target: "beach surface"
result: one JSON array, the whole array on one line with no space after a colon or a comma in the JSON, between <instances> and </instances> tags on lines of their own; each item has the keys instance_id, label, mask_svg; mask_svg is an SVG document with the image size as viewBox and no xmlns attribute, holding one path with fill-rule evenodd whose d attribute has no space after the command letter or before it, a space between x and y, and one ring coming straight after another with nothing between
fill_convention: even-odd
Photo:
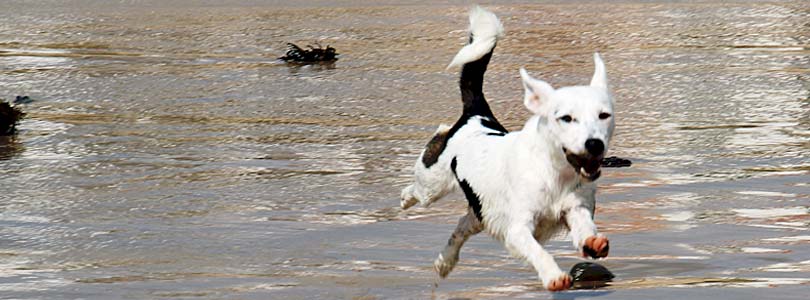
<instances>
[{"instance_id":1,"label":"beach surface","mask_svg":"<svg viewBox=\"0 0 810 300\"><path fill-rule=\"evenodd\" d=\"M523 106L519 67L557 87L589 83L596 50L604 57L616 102L617 129L608 154L632 160L632 167L604 169L597 198L596 224L611 240L610 258L600 261L617 276L612 286L552 294L545 291L531 268L510 257L502 245L484 234L473 237L462 250L460 263L447 280L437 280L431 264L467 207L462 194L453 194L432 207L400 211L399 192L412 178L412 164L439 123L453 124L461 109L456 70L444 69L467 38L467 1L295 1L100 1L0 1L0 99L26 94L36 101L22 107L28 115L15 138L0 138L0 299L763 299L806 299L810 291L810 5L807 1L563 2L496 1L482 4L500 17L507 32L496 48L483 88L497 117L509 130L518 130L529 116ZM288 42L336 47L340 59L332 64L298 65L279 62ZM581 261L567 240L546 245L564 270Z\"/></svg>"}]
</instances>

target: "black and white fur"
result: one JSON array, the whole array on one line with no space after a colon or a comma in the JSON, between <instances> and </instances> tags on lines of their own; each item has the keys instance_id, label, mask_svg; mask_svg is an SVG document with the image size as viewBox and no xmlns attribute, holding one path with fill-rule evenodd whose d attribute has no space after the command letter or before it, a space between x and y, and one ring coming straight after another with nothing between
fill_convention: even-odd
<instances>
[{"instance_id":1,"label":"black and white fur","mask_svg":"<svg viewBox=\"0 0 810 300\"><path fill-rule=\"evenodd\" d=\"M448 276L458 260L460 248L470 236L485 231L502 242L513 255L524 259L533 266L547 289L558 292L571 286L571 278L563 272L542 245L557 233L569 231L574 245L582 254L596 258L607 256L608 240L597 232L593 219L596 186L594 182L600 175L600 164L614 129L613 100L608 90L606 71L599 54L593 55L596 67L590 85L554 89L548 83L534 78L521 68L520 73L525 90L524 105L534 114L525 124L521 131L509 132L498 122L487 103L482 92L483 77L498 38L503 35L502 25L494 14L476 6L470 13L471 32L470 43L458 52L449 67L462 66L459 84L463 103L462 115L452 127L441 125L416 162L414 183L402 189L401 205L404 210L418 203L426 207L460 186L469 204L468 214L461 218L447 245L434 262L434 267L441 277Z\"/></svg>"}]
</instances>

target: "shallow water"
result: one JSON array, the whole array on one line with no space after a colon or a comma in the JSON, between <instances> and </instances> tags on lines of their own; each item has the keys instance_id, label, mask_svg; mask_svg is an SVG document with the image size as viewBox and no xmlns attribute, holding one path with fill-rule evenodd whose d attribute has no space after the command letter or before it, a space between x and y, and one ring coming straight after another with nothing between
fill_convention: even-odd
<instances>
[{"instance_id":1,"label":"shallow water","mask_svg":"<svg viewBox=\"0 0 810 300\"><path fill-rule=\"evenodd\" d=\"M805 2L591 3L587 2L528 4L510 1L486 6L500 16L508 32L497 48L484 85L494 111L509 129L517 129L528 116L521 104L520 66L558 86L587 83L591 72L591 52L601 51L617 98L617 128L610 154L632 159L631 168L606 169L601 180L596 222L611 239L611 257L602 262L618 276L612 287L551 295L543 290L531 269L509 256L500 244L481 234L464 246L460 264L449 279L436 283L431 263L466 208L461 195L454 195L430 209L398 210L398 192L411 178L411 164L439 122L452 123L460 111L455 72L443 69L465 40L467 5L454 2L387 2L371 5L353 1L305 1L293 5L258 1L45 1L0 2L0 98L29 95L37 101L24 107L29 116L16 139L0 139L0 298L312 299L317 298L396 299L452 298L656 299L804 299L810 288L810 6ZM342 56L335 64L307 66L286 65L274 59L284 53L285 41L305 44L317 41L334 46ZM556 241L547 246L565 270L579 261L568 242Z\"/></svg>"}]
</instances>

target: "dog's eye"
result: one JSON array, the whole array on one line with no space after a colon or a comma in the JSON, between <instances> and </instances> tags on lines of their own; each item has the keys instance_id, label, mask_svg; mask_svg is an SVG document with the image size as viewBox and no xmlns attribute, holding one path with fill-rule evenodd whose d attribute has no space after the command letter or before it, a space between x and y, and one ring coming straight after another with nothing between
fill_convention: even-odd
<instances>
[{"instance_id":1,"label":"dog's eye","mask_svg":"<svg viewBox=\"0 0 810 300\"><path fill-rule=\"evenodd\" d=\"M602 112L604 113L600 113L598 117L603 120L608 118L611 117L611 114L607 113Z\"/></svg>"},{"instance_id":2,"label":"dog's eye","mask_svg":"<svg viewBox=\"0 0 810 300\"><path fill-rule=\"evenodd\" d=\"M559 120L566 123L570 123L573 119L570 115L565 115L561 117L560 116Z\"/></svg>"}]
</instances>

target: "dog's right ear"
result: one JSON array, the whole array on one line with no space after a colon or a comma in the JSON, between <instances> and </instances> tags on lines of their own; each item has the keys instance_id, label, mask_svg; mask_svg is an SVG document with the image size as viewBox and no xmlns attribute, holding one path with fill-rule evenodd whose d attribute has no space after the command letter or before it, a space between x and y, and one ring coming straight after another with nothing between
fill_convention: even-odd
<instances>
[{"instance_id":1,"label":"dog's right ear","mask_svg":"<svg viewBox=\"0 0 810 300\"><path fill-rule=\"evenodd\" d=\"M530 76L524 68L520 68L520 74L525 91L524 104L529 110L535 114L542 114L547 103L549 102L550 98L554 91L552 86L544 81L536 79Z\"/></svg>"},{"instance_id":2,"label":"dog's right ear","mask_svg":"<svg viewBox=\"0 0 810 300\"><path fill-rule=\"evenodd\" d=\"M606 89L608 88L608 81L605 66L598 52L596 52L593 56L595 68L594 69L594 73L590 84L591 86Z\"/></svg>"}]
</instances>

